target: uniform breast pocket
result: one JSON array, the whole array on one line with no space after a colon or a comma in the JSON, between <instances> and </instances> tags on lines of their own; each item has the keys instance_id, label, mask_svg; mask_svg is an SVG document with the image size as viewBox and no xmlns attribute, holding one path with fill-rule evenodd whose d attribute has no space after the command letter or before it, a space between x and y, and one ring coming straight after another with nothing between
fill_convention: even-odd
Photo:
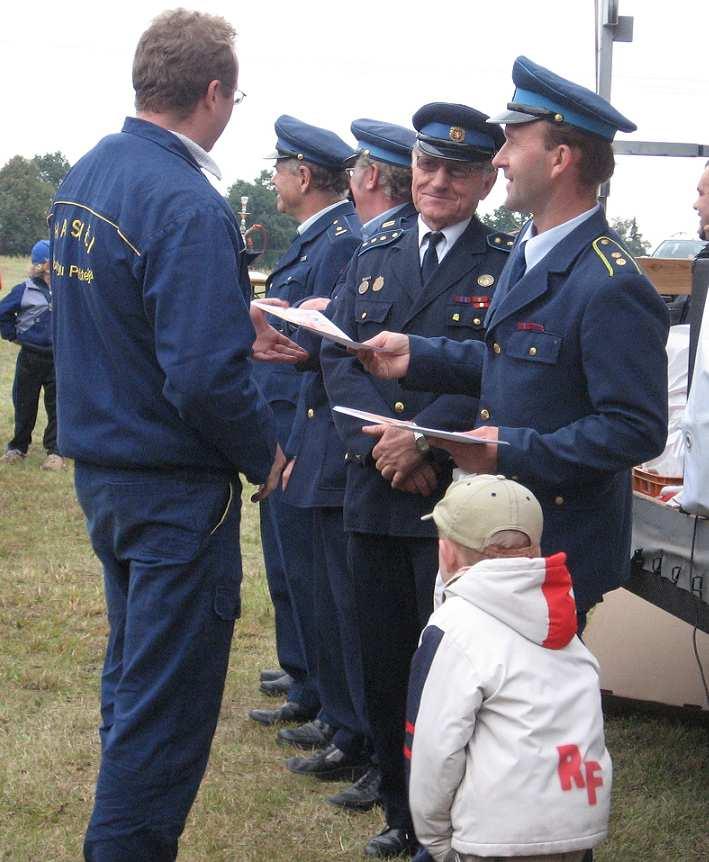
<instances>
[{"instance_id":1,"label":"uniform breast pocket","mask_svg":"<svg viewBox=\"0 0 709 862\"><path fill-rule=\"evenodd\" d=\"M451 337L458 340L479 337L484 328L484 321L487 308L475 308L468 304L459 304L449 304L446 310L446 325L448 330L447 334Z\"/></svg>"},{"instance_id":2,"label":"uniform breast pocket","mask_svg":"<svg viewBox=\"0 0 709 862\"><path fill-rule=\"evenodd\" d=\"M503 348L509 358L535 363L554 365L558 363L563 340L561 336L546 332L528 331L515 331L508 338Z\"/></svg>"},{"instance_id":3,"label":"uniform breast pocket","mask_svg":"<svg viewBox=\"0 0 709 862\"><path fill-rule=\"evenodd\" d=\"M294 305L299 302L308 297L310 292L308 288L310 268L299 267L289 273L283 273L282 277L274 280L269 287L268 296L274 298L285 299L290 305Z\"/></svg>"},{"instance_id":4,"label":"uniform breast pocket","mask_svg":"<svg viewBox=\"0 0 709 862\"><path fill-rule=\"evenodd\" d=\"M355 319L360 336L367 337L368 332L372 335L385 328L384 324L388 321L393 303L361 299L355 304Z\"/></svg>"}]
</instances>

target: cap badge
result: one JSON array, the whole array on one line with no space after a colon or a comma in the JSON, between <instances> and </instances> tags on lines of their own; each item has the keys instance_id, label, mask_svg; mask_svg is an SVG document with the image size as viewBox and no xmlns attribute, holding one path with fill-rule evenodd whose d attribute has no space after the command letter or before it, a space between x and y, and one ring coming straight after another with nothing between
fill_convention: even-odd
<instances>
[{"instance_id":1,"label":"cap badge","mask_svg":"<svg viewBox=\"0 0 709 862\"><path fill-rule=\"evenodd\" d=\"M463 141L465 136L465 132L463 128L452 126L449 131L449 136L450 140L456 143L459 143Z\"/></svg>"},{"instance_id":2,"label":"cap badge","mask_svg":"<svg viewBox=\"0 0 709 862\"><path fill-rule=\"evenodd\" d=\"M477 279L477 284L482 287L486 288L492 286L495 280L491 274L482 274Z\"/></svg>"},{"instance_id":3,"label":"cap badge","mask_svg":"<svg viewBox=\"0 0 709 862\"><path fill-rule=\"evenodd\" d=\"M384 277L380 275L374 281L372 287L372 291L376 292L380 291L383 287L385 282Z\"/></svg>"}]
</instances>

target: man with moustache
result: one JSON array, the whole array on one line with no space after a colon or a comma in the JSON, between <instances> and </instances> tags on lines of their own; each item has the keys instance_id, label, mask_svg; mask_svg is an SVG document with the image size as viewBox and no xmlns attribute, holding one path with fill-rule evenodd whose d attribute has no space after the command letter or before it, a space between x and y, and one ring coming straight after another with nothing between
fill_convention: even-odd
<instances>
[{"instance_id":1,"label":"man with moustache","mask_svg":"<svg viewBox=\"0 0 709 862\"><path fill-rule=\"evenodd\" d=\"M348 535L348 563L353 577L363 663L365 699L374 746L382 773L380 795L385 810L386 828L366 845L365 856L393 857L409 851L415 844L405 787L403 757L404 717L409 664L421 630L431 611L437 560L435 532L419 519L450 482L448 459L434 459L422 437L391 429L377 443L361 433L361 422L337 413L334 420L345 445L348 465L344 505L344 525ZM478 203L490 192L496 177L489 160L503 141L500 128L486 124L487 115L463 105L436 103L423 106L412 118L417 137L412 159L412 197L419 214L416 226L405 232L396 226L366 239L349 268L346 282L334 301L333 322L359 342L391 327L423 335L444 334L457 339L481 337L484 314L507 256L507 237L492 234L474 217ZM321 359L330 404L357 407L433 426L458 427L458 418L475 409L475 399L407 393L397 383L379 382L367 375L357 358L337 346L323 344ZM395 475L401 476L396 488L390 484Z\"/></svg>"}]
</instances>

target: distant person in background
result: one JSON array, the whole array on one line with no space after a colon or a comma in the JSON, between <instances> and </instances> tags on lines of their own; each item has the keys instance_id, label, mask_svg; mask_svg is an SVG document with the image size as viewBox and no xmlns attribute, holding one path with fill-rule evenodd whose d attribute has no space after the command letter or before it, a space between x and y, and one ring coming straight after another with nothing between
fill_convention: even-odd
<instances>
[{"instance_id":1,"label":"distant person in background","mask_svg":"<svg viewBox=\"0 0 709 862\"><path fill-rule=\"evenodd\" d=\"M47 423L43 437L43 443L47 456L40 469L55 471L63 469L64 461L57 451L56 388L51 329L52 299L50 283L50 248L48 240L39 240L32 249L30 270L27 279L14 287L0 303L0 333L4 339L20 344L12 392L15 413L14 435L1 459L5 464L17 464L26 459L37 417L40 395L43 389Z\"/></svg>"},{"instance_id":2,"label":"distant person in background","mask_svg":"<svg viewBox=\"0 0 709 862\"><path fill-rule=\"evenodd\" d=\"M701 240L709 240L709 161L707 161L703 172L699 180L697 187L697 192L698 196L693 206L699 217L698 235Z\"/></svg>"}]
</instances>

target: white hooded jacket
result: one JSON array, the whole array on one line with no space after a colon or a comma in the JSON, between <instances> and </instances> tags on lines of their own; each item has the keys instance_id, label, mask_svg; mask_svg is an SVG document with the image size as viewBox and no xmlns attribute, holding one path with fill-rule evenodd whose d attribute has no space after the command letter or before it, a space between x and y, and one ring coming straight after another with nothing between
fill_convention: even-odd
<instances>
[{"instance_id":1,"label":"white hooded jacket","mask_svg":"<svg viewBox=\"0 0 709 862\"><path fill-rule=\"evenodd\" d=\"M410 758L409 797L416 835L438 862L443 862L451 850L483 856L518 856L562 853L594 847L606 837L613 770L604 739L597 662L576 634L576 609L564 553L547 558L505 558L485 560L460 572L446 587L444 603L431 615L412 664L407 713L405 757Z\"/></svg>"}]
</instances>

